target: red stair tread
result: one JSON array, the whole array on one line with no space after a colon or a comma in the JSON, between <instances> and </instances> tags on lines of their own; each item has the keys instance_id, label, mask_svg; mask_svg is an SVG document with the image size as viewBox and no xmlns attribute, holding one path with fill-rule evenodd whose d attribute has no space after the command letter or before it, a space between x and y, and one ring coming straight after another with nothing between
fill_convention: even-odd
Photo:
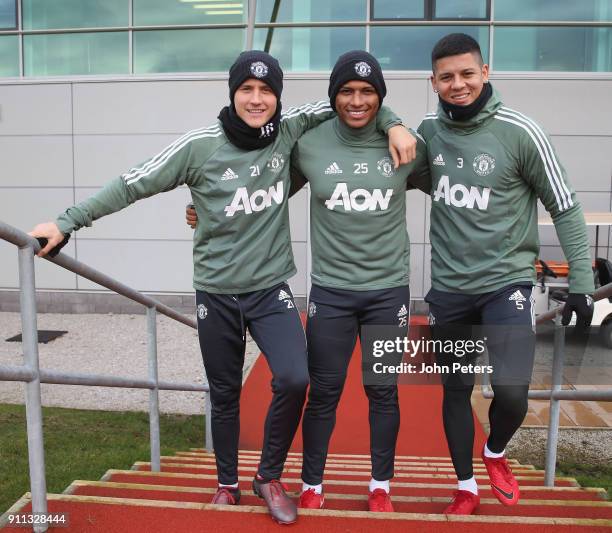
<instances>
[{"instance_id":1,"label":"red stair tread","mask_svg":"<svg viewBox=\"0 0 612 533\"><path fill-rule=\"evenodd\" d=\"M446 474L441 473L438 475L449 475L445 478L428 476L426 472L425 474L421 475L414 474L397 476L393 479L398 482L423 483L448 483L455 482L455 478L450 473ZM162 466L161 472L201 474L216 475L216 470L214 467L204 468L176 467L166 466ZM333 479L350 481L369 480L371 476L365 473L358 475L350 475L333 473ZM519 480L519 483L527 486L539 486L544 484L543 476L539 478ZM301 476L299 472L290 472L283 476L285 480L297 479ZM556 486L575 486L571 481L556 480ZM239 475L255 475L255 468L244 471L244 468ZM144 471L150 471L150 467L146 465L139 465L137 470ZM485 483L484 479L478 479L478 483ZM326 479L325 483L329 483Z\"/></svg>"},{"instance_id":2,"label":"red stair tread","mask_svg":"<svg viewBox=\"0 0 612 533\"><path fill-rule=\"evenodd\" d=\"M476 515L521 516L599 518L612 519L612 507L606 507L531 505L519 505L511 507L506 507L500 504L481 504ZM78 495L101 496L121 498L129 498L209 503L213 495L208 493L184 492L88 486L80 486L75 488L73 494ZM448 503L443 502L402 502L394 501L395 512L441 514ZM326 498L325 509L367 511L367 497L365 491L360 499L338 499ZM249 491L243 491L240 502L243 505L254 505L259 506L263 504L262 500L254 495Z\"/></svg>"},{"instance_id":3,"label":"red stair tread","mask_svg":"<svg viewBox=\"0 0 612 533\"><path fill-rule=\"evenodd\" d=\"M192 487L217 487L216 479L207 479L200 477L168 477L149 475L114 473L105 480L120 483L132 483ZM523 491L521 498L526 499L560 499L601 501L600 493L583 490L555 491L544 487L537 487L537 490ZM449 483L453 488L438 487L400 487L392 485L393 494L405 496L434 496L451 497L456 483ZM346 494L359 493L359 487L352 485L341 485L327 480L325 485L330 492ZM490 498L494 497L488 486L483 483L479 490L482 497ZM301 482L295 480L288 484L291 491L298 491L301 487ZM248 482L241 482L241 487L248 487ZM366 486L364 482L364 491Z\"/></svg>"},{"instance_id":4,"label":"red stair tread","mask_svg":"<svg viewBox=\"0 0 612 533\"><path fill-rule=\"evenodd\" d=\"M99 533L177 533L217 533L238 532L279 533L279 526L266 514L221 511L114 505L94 503L54 501L50 499L48 507L49 513L70 513L70 528L49 528L50 533L76 532ZM303 516L290 528L293 533L310 533L314 530L329 533L344 533L348 531L373 532L397 533L431 531L443 533L459 533L490 532L494 526L495 533L559 533L577 531L576 525L562 525L524 524L457 522L431 522L416 520L409 521L380 518L366 521L362 518L319 516ZM610 527L582 526L578 531L604 533ZM3 528L1 533L13 533L15 529ZM24 511L30 510L29 505Z\"/></svg>"}]
</instances>

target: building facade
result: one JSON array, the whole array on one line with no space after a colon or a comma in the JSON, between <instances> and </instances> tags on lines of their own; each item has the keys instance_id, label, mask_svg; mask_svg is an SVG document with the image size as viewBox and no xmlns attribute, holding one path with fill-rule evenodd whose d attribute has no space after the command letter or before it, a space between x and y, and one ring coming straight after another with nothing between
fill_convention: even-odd
<instances>
[{"instance_id":1,"label":"building facade","mask_svg":"<svg viewBox=\"0 0 612 533\"><path fill-rule=\"evenodd\" d=\"M350 49L367 49L381 61L388 84L387 104L410 125L416 127L425 113L434 110L438 101L429 84L431 47L442 35L459 30L476 37L492 70L492 82L507 103L536 119L551 136L586 211L612 211L612 0L425 0L416 3L399 0L121 0L0 0L0 220L26 230L97 191L105 182L161 150L185 131L212 123L228 98L226 70L241 49L265 49L279 58L286 74L283 107L326 98L328 74L338 55ZM191 294L191 231L184 223L184 206L189 200L189 190L183 188L142 201L75 234L65 252L141 291L166 294ZM412 295L421 300L429 287L428 198L418 192L408 192L407 222L412 244ZM298 273L291 281L296 296L304 297L308 290L308 190L303 190L290 201L292 239ZM45 261L37 261L37 287L43 291L91 293L101 288ZM15 307L1 304L19 286L15 248L0 240L0 310ZM540 228L543 259L562 259L553 228ZM610 257L610 231L606 226L599 230L598 256ZM590 228L591 244L595 246L595 228Z\"/></svg>"}]
</instances>

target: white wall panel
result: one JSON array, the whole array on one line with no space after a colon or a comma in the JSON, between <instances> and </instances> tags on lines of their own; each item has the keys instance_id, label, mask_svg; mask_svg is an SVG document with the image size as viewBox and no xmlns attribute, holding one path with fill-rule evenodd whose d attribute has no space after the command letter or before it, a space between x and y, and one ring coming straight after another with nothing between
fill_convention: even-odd
<instances>
[{"instance_id":1,"label":"white wall panel","mask_svg":"<svg viewBox=\"0 0 612 533\"><path fill-rule=\"evenodd\" d=\"M72 139L71 135L35 136L0 136L0 151L2 162L2 170L0 174L0 186L15 186L19 187L28 186L44 187L53 186L73 186Z\"/></svg>"},{"instance_id":2,"label":"white wall panel","mask_svg":"<svg viewBox=\"0 0 612 533\"><path fill-rule=\"evenodd\" d=\"M549 135L612 135L612 113L610 107L610 94L612 94L612 81L576 80L494 80L493 84L501 93L504 102L507 106L517 110L538 122Z\"/></svg>"},{"instance_id":3,"label":"white wall panel","mask_svg":"<svg viewBox=\"0 0 612 533\"><path fill-rule=\"evenodd\" d=\"M100 240L86 240L80 239L78 243L78 258L89 265L139 291L152 292L192 292L193 267L192 250L192 243L184 241ZM102 289L99 285L79 277L78 284L79 289Z\"/></svg>"},{"instance_id":4,"label":"white wall panel","mask_svg":"<svg viewBox=\"0 0 612 533\"><path fill-rule=\"evenodd\" d=\"M95 239L153 239L192 240L193 230L185 224L185 205L191 201L190 190L183 186L169 192L160 194L141 200L119 212L112 214L95 221L92 227L79 230L78 234L80 238ZM89 197L100 189L80 189L76 189L77 203Z\"/></svg>"},{"instance_id":5,"label":"white wall panel","mask_svg":"<svg viewBox=\"0 0 612 533\"><path fill-rule=\"evenodd\" d=\"M71 86L67 84L53 84L25 85L0 85L0 135L29 135L72 134L71 93Z\"/></svg>"},{"instance_id":6,"label":"white wall panel","mask_svg":"<svg viewBox=\"0 0 612 533\"><path fill-rule=\"evenodd\" d=\"M406 192L406 213L407 227L411 243L425 243L425 211L427 207L426 199L428 196L417 190L416 190Z\"/></svg>"},{"instance_id":7,"label":"white wall panel","mask_svg":"<svg viewBox=\"0 0 612 533\"><path fill-rule=\"evenodd\" d=\"M97 134L166 133L181 134L189 130L206 126L215 121L220 109L227 104L229 99L226 81L152 81L150 82L94 83L74 84L74 134Z\"/></svg>"},{"instance_id":8,"label":"white wall panel","mask_svg":"<svg viewBox=\"0 0 612 533\"><path fill-rule=\"evenodd\" d=\"M158 134L149 135L74 135L74 149L75 183L76 187L91 186L102 186L107 182L157 154L176 139L178 135Z\"/></svg>"},{"instance_id":9,"label":"white wall panel","mask_svg":"<svg viewBox=\"0 0 612 533\"><path fill-rule=\"evenodd\" d=\"M588 136L584 137L570 136L554 136L552 140L561 162L565 167L569 179L576 190L587 191L609 191L612 184L612 137Z\"/></svg>"},{"instance_id":10,"label":"white wall panel","mask_svg":"<svg viewBox=\"0 0 612 533\"><path fill-rule=\"evenodd\" d=\"M309 207L308 200L308 188L303 188L289 200L289 209L290 221L291 237L293 241L306 242L308 233L308 211Z\"/></svg>"}]
</instances>

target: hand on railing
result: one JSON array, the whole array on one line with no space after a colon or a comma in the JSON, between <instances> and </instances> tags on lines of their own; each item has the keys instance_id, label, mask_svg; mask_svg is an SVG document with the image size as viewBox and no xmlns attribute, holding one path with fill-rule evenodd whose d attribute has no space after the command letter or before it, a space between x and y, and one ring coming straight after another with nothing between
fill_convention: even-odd
<instances>
[{"instance_id":1,"label":"hand on railing","mask_svg":"<svg viewBox=\"0 0 612 533\"><path fill-rule=\"evenodd\" d=\"M28 234L33 237L36 238L41 246L41 248L36 256L43 257L48 254L52 257L55 257L68 241L71 236L62 233L54 222L48 222L46 223L38 224Z\"/></svg>"},{"instance_id":2,"label":"hand on railing","mask_svg":"<svg viewBox=\"0 0 612 533\"><path fill-rule=\"evenodd\" d=\"M594 310L592 295L584 294L569 293L562 315L562 325L565 326L569 325L572 317L572 313L575 312L577 317L576 324L577 330L586 331L590 327Z\"/></svg>"}]
</instances>

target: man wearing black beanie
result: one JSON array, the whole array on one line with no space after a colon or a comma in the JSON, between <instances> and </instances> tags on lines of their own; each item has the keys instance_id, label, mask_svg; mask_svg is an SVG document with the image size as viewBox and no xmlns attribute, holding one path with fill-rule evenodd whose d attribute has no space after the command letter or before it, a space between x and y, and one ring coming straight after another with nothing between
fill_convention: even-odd
<instances>
[{"instance_id":1,"label":"man wearing black beanie","mask_svg":"<svg viewBox=\"0 0 612 533\"><path fill-rule=\"evenodd\" d=\"M381 105L387 91L381 67L377 59L366 51L354 50L341 55L336 62L330 76L328 92L331 107L336 111L336 98L342 86L348 82L353 80L367 82L375 89L379 99L379 106Z\"/></svg>"}]
</instances>

